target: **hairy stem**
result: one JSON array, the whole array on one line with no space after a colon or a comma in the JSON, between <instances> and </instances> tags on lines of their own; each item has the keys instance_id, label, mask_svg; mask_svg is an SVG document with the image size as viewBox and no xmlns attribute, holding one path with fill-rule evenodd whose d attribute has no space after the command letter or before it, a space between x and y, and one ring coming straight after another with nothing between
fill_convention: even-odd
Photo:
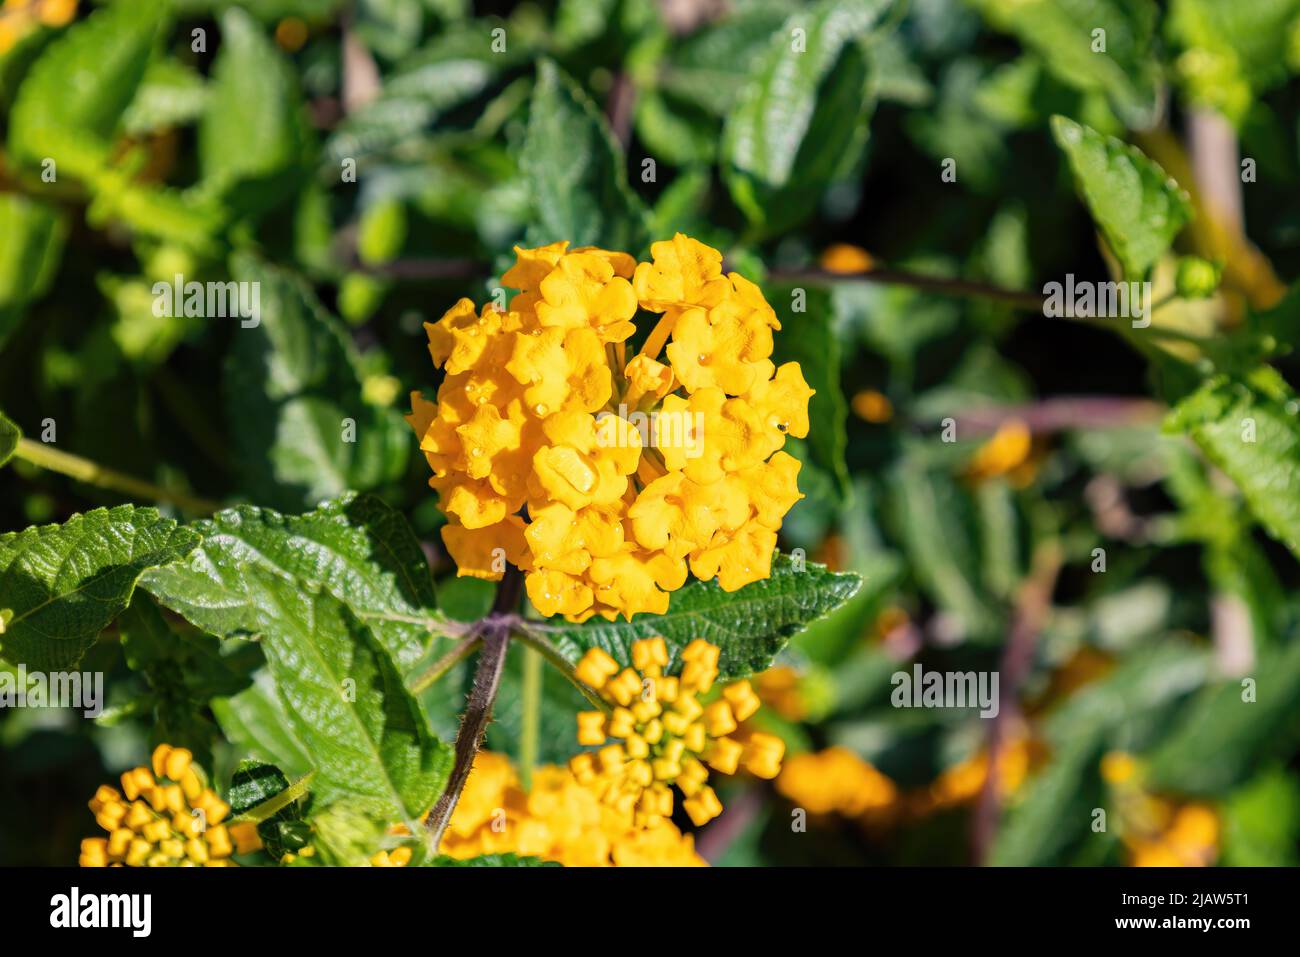
<instances>
[{"instance_id":1,"label":"hairy stem","mask_svg":"<svg viewBox=\"0 0 1300 957\"><path fill-rule=\"evenodd\" d=\"M426 819L426 826L432 849L436 853L470 773L476 755L482 743L500 685L506 653L522 590L522 578L518 570L511 565L499 584L492 612L479 624L482 644L473 684L455 743L455 761L447 786Z\"/></svg>"},{"instance_id":2,"label":"hairy stem","mask_svg":"<svg viewBox=\"0 0 1300 957\"><path fill-rule=\"evenodd\" d=\"M22 437L17 446L14 456L39 467L62 474L82 482L151 501L166 503L193 513L210 514L219 510L221 506L215 502L164 488L102 466L90 460L52 448L45 444Z\"/></svg>"}]
</instances>

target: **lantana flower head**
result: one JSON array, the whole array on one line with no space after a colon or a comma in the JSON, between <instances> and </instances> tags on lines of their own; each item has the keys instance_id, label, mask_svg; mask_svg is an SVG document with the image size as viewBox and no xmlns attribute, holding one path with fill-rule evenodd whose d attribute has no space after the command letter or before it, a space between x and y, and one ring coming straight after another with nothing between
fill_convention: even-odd
<instances>
[{"instance_id":1,"label":"lantana flower head","mask_svg":"<svg viewBox=\"0 0 1300 957\"><path fill-rule=\"evenodd\" d=\"M692 577L717 580L728 591L768 576L782 518L798 498L799 461L781 450L787 435L807 436L810 390L796 362L776 367L771 359L778 320L757 286L735 273L723 274L720 252L680 234L652 246L652 261L639 263L626 253L560 243L516 251L516 262L501 278L518 291L501 310L462 299L427 328L431 358L446 374L434 403L413 392L410 422L433 474L430 483L448 520L441 534L460 574L497 581L510 563L525 572L527 593L539 612L581 621L596 614L608 618L666 611L670 594Z\"/></svg>"},{"instance_id":2,"label":"lantana flower head","mask_svg":"<svg viewBox=\"0 0 1300 957\"><path fill-rule=\"evenodd\" d=\"M254 825L225 825L231 808L206 783L188 750L161 744L152 753L151 767L136 767L121 774L121 790L102 784L88 804L99 826L108 833L108 837L83 839L79 862L82 867L124 866L232 866L231 856L260 848Z\"/></svg>"},{"instance_id":3,"label":"lantana flower head","mask_svg":"<svg viewBox=\"0 0 1300 957\"><path fill-rule=\"evenodd\" d=\"M682 806L696 826L706 823L722 811L721 801L708 782L710 768L729 775L743 767L757 777L772 779L779 773L785 745L780 738L761 732L751 732L744 743L730 736L760 708L760 701L748 681L731 682L712 702L699 700L711 690L718 675L719 648L699 638L681 650L682 666L679 675L664 675L670 659L663 637L635 641L632 647L633 667L621 668L613 658L599 649L589 649L576 667L577 676L600 693L612 706L611 712L583 712L578 715L578 744L596 748L573 757L569 767L578 781L592 788L606 804L641 827L652 827L672 816L674 785L686 796Z\"/></svg>"}]
</instances>

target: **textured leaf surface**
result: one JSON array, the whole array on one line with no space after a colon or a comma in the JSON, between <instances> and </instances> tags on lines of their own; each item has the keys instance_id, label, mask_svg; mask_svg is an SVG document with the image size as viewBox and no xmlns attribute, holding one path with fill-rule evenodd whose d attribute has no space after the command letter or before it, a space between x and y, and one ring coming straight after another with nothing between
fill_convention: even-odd
<instances>
[{"instance_id":1,"label":"textured leaf surface","mask_svg":"<svg viewBox=\"0 0 1300 957\"><path fill-rule=\"evenodd\" d=\"M363 401L357 354L338 321L326 312L305 282L292 273L269 266L251 256L238 255L231 270L236 280L260 284L260 321L255 327L237 328L226 372L227 403L234 430L236 458L247 478L250 495L261 504L294 512L350 490L369 490L400 474L410 443L409 430L395 409L378 407Z\"/></svg>"},{"instance_id":2,"label":"textured leaf surface","mask_svg":"<svg viewBox=\"0 0 1300 957\"><path fill-rule=\"evenodd\" d=\"M465 859L458 859L443 855L431 859L426 866L445 867L556 867L563 866L555 862L546 861L535 857L524 857L511 853L486 855Z\"/></svg>"},{"instance_id":3,"label":"textured leaf surface","mask_svg":"<svg viewBox=\"0 0 1300 957\"><path fill-rule=\"evenodd\" d=\"M540 61L520 163L531 189L535 213L529 229L529 246L567 239L575 246L593 244L637 254L647 243L645 206L628 185L622 150L615 142L605 122L585 93L549 59Z\"/></svg>"},{"instance_id":4,"label":"textured leaf surface","mask_svg":"<svg viewBox=\"0 0 1300 957\"><path fill-rule=\"evenodd\" d=\"M20 88L9 122L10 152L33 164L52 157L62 169L81 177L92 177L109 159L113 135L143 76L156 38L168 17L168 4L145 0L119 0L69 28L40 58Z\"/></svg>"},{"instance_id":5,"label":"textured leaf surface","mask_svg":"<svg viewBox=\"0 0 1300 957\"><path fill-rule=\"evenodd\" d=\"M203 536L203 544L188 561L152 571L145 579L145 587L165 604L201 628L221 637L251 637L259 632L258 596L265 588L250 589L245 581L250 570L262 570L279 582L282 591L324 592L348 608L351 614L369 629L403 672L422 656L438 619L432 582L424 555L403 517L374 497L349 495L302 516L283 516L271 510L245 506L220 512L213 519L196 522L193 527Z\"/></svg>"},{"instance_id":6,"label":"textured leaf surface","mask_svg":"<svg viewBox=\"0 0 1300 957\"><path fill-rule=\"evenodd\" d=\"M862 123L870 103L867 85L868 65L858 41L877 21L889 4L886 0L853 0L848 3L826 0L792 15L775 35L727 120L722 149L730 171L728 182L739 205L755 220L777 229L806 213L836 172L846 166L860 149L866 134Z\"/></svg>"},{"instance_id":7,"label":"textured leaf surface","mask_svg":"<svg viewBox=\"0 0 1300 957\"><path fill-rule=\"evenodd\" d=\"M427 811L446 782L452 763L452 751L431 734L413 696L406 690L399 673L373 635L343 604L327 594L286 588L282 577L256 565L242 572L253 606L267 663L296 738L303 744L317 773L311 787L326 802L342 797L372 798L397 820L410 821Z\"/></svg>"},{"instance_id":8,"label":"textured leaf surface","mask_svg":"<svg viewBox=\"0 0 1300 957\"><path fill-rule=\"evenodd\" d=\"M771 577L727 594L714 582L691 581L672 595L669 611L662 615L638 614L629 621L608 622L594 618L582 625L561 625L550 635L563 655L575 661L590 647L603 649L622 664L631 664L631 643L644 637L663 636L673 660L686 644L698 637L717 645L721 651L719 667L721 678L741 677L765 669L793 635L809 623L852 597L862 584L857 574L830 572L824 566L808 563L801 572L787 556L775 557Z\"/></svg>"},{"instance_id":9,"label":"textured leaf surface","mask_svg":"<svg viewBox=\"0 0 1300 957\"><path fill-rule=\"evenodd\" d=\"M1140 279L1168 248L1176 235L1192 217L1192 208L1187 194L1155 163L1134 147L1062 116L1052 118L1052 131L1057 144L1066 154L1078 188L1096 223L1130 279Z\"/></svg>"},{"instance_id":10,"label":"textured leaf surface","mask_svg":"<svg viewBox=\"0 0 1300 957\"><path fill-rule=\"evenodd\" d=\"M103 628L128 605L138 579L144 570L184 558L200 543L199 535L160 515L156 509L123 506L75 515L64 524L33 527L21 532L0 535L0 608L11 612L0 636L0 652L7 661L37 670L53 671L73 667Z\"/></svg>"},{"instance_id":11,"label":"textured leaf surface","mask_svg":"<svg viewBox=\"0 0 1300 957\"><path fill-rule=\"evenodd\" d=\"M1264 368L1246 380L1218 377L1208 382L1176 407L1167 424L1168 430L1189 435L1209 459L1238 485L1250 510L1268 532L1300 558L1300 424L1287 406L1295 401L1292 391L1272 369Z\"/></svg>"}]
</instances>

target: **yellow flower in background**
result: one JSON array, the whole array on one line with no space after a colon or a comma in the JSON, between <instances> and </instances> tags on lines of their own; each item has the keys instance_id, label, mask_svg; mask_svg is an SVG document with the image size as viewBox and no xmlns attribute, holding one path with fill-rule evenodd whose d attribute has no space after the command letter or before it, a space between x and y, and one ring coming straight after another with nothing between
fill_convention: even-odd
<instances>
[{"instance_id":1,"label":"yellow flower in background","mask_svg":"<svg viewBox=\"0 0 1300 957\"><path fill-rule=\"evenodd\" d=\"M121 790L103 784L88 803L97 823L110 835L106 838L88 838L81 841L80 867L122 866L233 866L232 854L255 850L260 844L253 825L228 827L223 823L231 809L205 782L189 751L163 744L154 750L150 767L138 767L124 772L120 778Z\"/></svg>"},{"instance_id":2,"label":"yellow flower in background","mask_svg":"<svg viewBox=\"0 0 1300 957\"><path fill-rule=\"evenodd\" d=\"M841 274L865 273L871 271L875 265L873 258L865 249L849 244L833 244L825 249L820 258L820 265L825 271Z\"/></svg>"},{"instance_id":3,"label":"yellow flower in background","mask_svg":"<svg viewBox=\"0 0 1300 957\"><path fill-rule=\"evenodd\" d=\"M1130 865L1136 867L1187 867L1212 865L1218 856L1221 826L1218 813L1209 805L1196 802L1181 803L1174 799L1147 792L1143 782L1143 764L1127 752L1110 752L1103 756L1100 768L1101 776L1110 788L1114 801L1117 831L1127 851Z\"/></svg>"},{"instance_id":4,"label":"yellow flower in background","mask_svg":"<svg viewBox=\"0 0 1300 957\"><path fill-rule=\"evenodd\" d=\"M442 841L440 852L461 860L486 854L509 853L540 858L570 866L702 866L706 863L695 853L692 839L665 818L649 826L639 826L600 800L596 792L563 767L543 766L533 771L531 789L524 792L507 756L480 750ZM384 867L409 861L392 859L404 848L379 853L371 862Z\"/></svg>"},{"instance_id":5,"label":"yellow flower in background","mask_svg":"<svg viewBox=\"0 0 1300 957\"><path fill-rule=\"evenodd\" d=\"M813 814L839 813L849 818L878 813L891 808L898 799L898 791L890 779L847 748L836 746L820 752L800 754L787 759L776 782L777 790L794 804Z\"/></svg>"},{"instance_id":6,"label":"yellow flower in background","mask_svg":"<svg viewBox=\"0 0 1300 957\"><path fill-rule=\"evenodd\" d=\"M632 647L633 667L621 668L613 658L599 649L589 649L577 665L577 676L613 705L612 712L585 712L578 715L578 744L598 749L574 756L569 765L575 779L598 795L603 804L637 827L656 827L671 816L674 804L671 788L675 785L685 796L683 808L698 827L720 814L723 806L708 781L709 768L732 775L742 766L757 777L771 779L779 774L785 743L773 735L754 731L743 744L730 735L761 706L748 680L732 683L722 690L721 696L705 704L698 699L710 691L718 674L719 648L697 638L681 651L682 666L679 676L664 675L669 663L668 647L661 637L636 641Z\"/></svg>"},{"instance_id":7,"label":"yellow flower in background","mask_svg":"<svg viewBox=\"0 0 1300 957\"><path fill-rule=\"evenodd\" d=\"M670 594L693 575L731 591L768 576L782 519L798 499L799 460L781 451L787 436L807 437L811 390L796 362L775 367L771 359L777 317L757 286L735 273L723 274L721 253L680 234L652 246L653 261L639 264L626 253L560 243L516 251L516 261L501 280L518 291L501 310L460 299L435 323L426 323L431 359L447 373L434 403L413 392L410 422L432 472L430 483L448 520L441 534L460 574L497 581L510 563L526 573L526 591L539 612L580 621L597 614L607 619L666 611ZM629 357L628 340L636 335L638 310L654 313L638 353Z\"/></svg>"},{"instance_id":8,"label":"yellow flower in background","mask_svg":"<svg viewBox=\"0 0 1300 957\"><path fill-rule=\"evenodd\" d=\"M64 26L76 16L77 0L6 0L0 8L0 54L4 54L39 26L52 27Z\"/></svg>"}]
</instances>

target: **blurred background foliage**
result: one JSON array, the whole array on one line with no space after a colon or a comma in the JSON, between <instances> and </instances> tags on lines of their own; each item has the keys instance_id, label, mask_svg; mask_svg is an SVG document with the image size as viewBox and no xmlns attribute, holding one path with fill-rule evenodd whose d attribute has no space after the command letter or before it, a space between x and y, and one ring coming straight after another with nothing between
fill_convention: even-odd
<instances>
[{"instance_id":1,"label":"blurred background foliage","mask_svg":"<svg viewBox=\"0 0 1300 957\"><path fill-rule=\"evenodd\" d=\"M805 497L787 519L781 547L865 576L866 587L845 607L797 637L759 684L766 706L757 721L786 738L792 758L776 786L737 780L723 796L729 812L697 838L714 863L1294 864L1300 823L1300 641L1296 640L1300 441L1291 389L1300 299L1286 290L1300 269L1300 0L822 0L575 0L513 4L451 0L117 0L100 4L10 0L0 26L0 408L32 438L53 427L61 449L192 498L300 511L345 489L372 490L408 516L428 551L446 611L467 618L483 613L491 590L452 576L423 464L400 417L410 389L434 390L421 324L463 295L488 298L513 246L566 239L644 253L679 230L724 250L731 266L762 282L786 328L778 343L817 389L812 436L798 446ZM139 760L151 740L183 740L227 768L241 753L234 692L247 686L259 652L182 629L185 641L153 644L126 618L93 648L83 667L108 673L109 712L97 722L34 708L0 714L0 863L69 863L91 822L83 804L98 782ZM1043 317L1036 290L1067 275L1102 282L1127 269L1160 201L1172 227L1137 270L1155 282L1156 331ZM15 530L127 499L18 459L0 471L0 529ZM919 661L928 669L1000 671L1002 714L892 708L891 676ZM174 278L261 281L263 325L154 315L152 285ZM573 693L547 671L542 758L570 754ZM1219 290L1192 300L1174 276L1188 253L1223 266ZM519 675L510 673L488 744L514 748ZM1088 171L1058 114L1088 127L1112 166ZM1159 163L1187 197L1138 155L1130 178L1121 139ZM1232 441L1242 417L1260 417L1259 442ZM355 445L333 440L342 419L358 423ZM806 833L790 826L794 807L809 811Z\"/></svg>"}]
</instances>

